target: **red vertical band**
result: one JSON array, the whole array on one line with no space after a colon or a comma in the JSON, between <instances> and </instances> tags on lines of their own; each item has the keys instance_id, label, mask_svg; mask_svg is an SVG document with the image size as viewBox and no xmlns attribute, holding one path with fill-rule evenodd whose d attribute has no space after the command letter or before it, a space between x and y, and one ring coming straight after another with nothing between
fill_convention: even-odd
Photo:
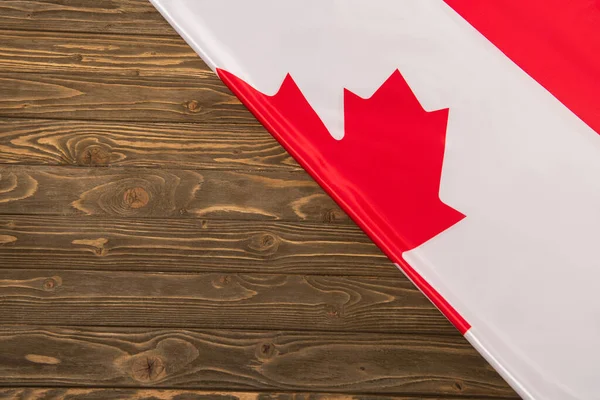
<instances>
[{"instance_id":1,"label":"red vertical band","mask_svg":"<svg viewBox=\"0 0 600 400\"><path fill-rule=\"evenodd\" d=\"M521 68L595 131L600 134L600 0L494 0L484 1L462 0L444 0L451 7Z\"/></svg>"}]
</instances>

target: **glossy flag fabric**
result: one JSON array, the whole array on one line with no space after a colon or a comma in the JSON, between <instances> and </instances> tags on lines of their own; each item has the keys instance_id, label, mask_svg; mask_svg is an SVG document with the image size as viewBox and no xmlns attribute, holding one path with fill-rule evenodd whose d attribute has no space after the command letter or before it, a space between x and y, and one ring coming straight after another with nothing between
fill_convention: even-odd
<instances>
[{"instance_id":1,"label":"glossy flag fabric","mask_svg":"<svg viewBox=\"0 0 600 400\"><path fill-rule=\"evenodd\" d=\"M600 299L596 295L600 266L600 2L588 0L497 0L491 1L443 0L151 0L163 15L278 140L525 399L600 399L596 361L600 356Z\"/></svg>"}]
</instances>

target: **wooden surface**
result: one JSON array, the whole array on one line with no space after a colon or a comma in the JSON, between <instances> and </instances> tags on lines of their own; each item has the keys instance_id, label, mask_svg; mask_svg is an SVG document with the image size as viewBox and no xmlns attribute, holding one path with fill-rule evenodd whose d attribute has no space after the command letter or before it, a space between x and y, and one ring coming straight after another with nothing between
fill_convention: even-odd
<instances>
[{"instance_id":1,"label":"wooden surface","mask_svg":"<svg viewBox=\"0 0 600 400\"><path fill-rule=\"evenodd\" d=\"M512 390L289 156L145 0L0 0L0 399L76 399L379 400L402 399L517 398Z\"/></svg>"}]
</instances>

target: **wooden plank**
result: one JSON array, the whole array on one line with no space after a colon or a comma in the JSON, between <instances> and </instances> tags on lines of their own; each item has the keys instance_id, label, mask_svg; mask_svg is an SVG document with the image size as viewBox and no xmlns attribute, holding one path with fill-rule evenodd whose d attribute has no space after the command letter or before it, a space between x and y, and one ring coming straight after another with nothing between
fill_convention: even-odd
<instances>
[{"instance_id":1,"label":"wooden plank","mask_svg":"<svg viewBox=\"0 0 600 400\"><path fill-rule=\"evenodd\" d=\"M513 392L462 337L451 337L361 334L289 332L251 332L101 328L69 329L1 326L0 331L0 384L13 386L20 385L69 386L78 385L101 386L150 386L174 389L187 388L242 390L266 390L408 394L416 397L457 395L474 396L514 396Z\"/></svg>"},{"instance_id":2,"label":"wooden plank","mask_svg":"<svg viewBox=\"0 0 600 400\"><path fill-rule=\"evenodd\" d=\"M193 50L179 37L149 37L138 40L126 35L73 34L48 32L43 34L33 31L8 31L0 30L0 72L42 73L95 74L101 73L128 76L177 76L192 79L205 79L213 73Z\"/></svg>"},{"instance_id":3,"label":"wooden plank","mask_svg":"<svg viewBox=\"0 0 600 400\"><path fill-rule=\"evenodd\" d=\"M1 0L0 5L0 29L18 29L40 31L120 33L140 35L140 40L149 35L176 35L176 33L147 0L32 0Z\"/></svg>"},{"instance_id":4,"label":"wooden plank","mask_svg":"<svg viewBox=\"0 0 600 400\"><path fill-rule=\"evenodd\" d=\"M145 123L120 123L84 121L33 119L0 119L0 163L42 165L150 167L195 169L278 170L297 171L301 169L298 165L258 122L252 125L234 124L167 124Z\"/></svg>"},{"instance_id":5,"label":"wooden plank","mask_svg":"<svg viewBox=\"0 0 600 400\"><path fill-rule=\"evenodd\" d=\"M402 275L357 226L340 224L294 223L253 221L148 219L114 219L29 216L0 216L0 268L45 268L111 270L188 272L261 273L397 277Z\"/></svg>"},{"instance_id":6,"label":"wooden plank","mask_svg":"<svg viewBox=\"0 0 600 400\"><path fill-rule=\"evenodd\" d=\"M173 389L125 388L23 388L12 387L0 388L0 398L16 400L103 400L108 399L131 400L420 400L424 397L369 394L314 393L306 392L302 393L278 392L240 392L217 390L219 391ZM426 397L430 400L449 400L471 397L453 396L442 396ZM506 397L485 397L490 400L497 399L506 399Z\"/></svg>"},{"instance_id":7,"label":"wooden plank","mask_svg":"<svg viewBox=\"0 0 600 400\"><path fill-rule=\"evenodd\" d=\"M0 166L0 214L77 215L132 217L155 217L249 219L305 221L349 222L348 217L339 208L305 172L294 173L261 171L253 172L240 172L205 170L179 170L128 168L81 168L14 166Z\"/></svg>"},{"instance_id":8,"label":"wooden plank","mask_svg":"<svg viewBox=\"0 0 600 400\"><path fill-rule=\"evenodd\" d=\"M78 326L87 325L120 326L188 327L226 329L280 329L399 333L413 332L457 335L456 331L431 303L405 278L353 277L299 275L203 273L199 274L64 270L57 268L42 270L1 269L0 324L29 324ZM102 240L98 238L97 242L84 240L78 243L82 246L102 246Z\"/></svg>"},{"instance_id":9,"label":"wooden plank","mask_svg":"<svg viewBox=\"0 0 600 400\"><path fill-rule=\"evenodd\" d=\"M72 119L93 120L169 122L236 123L256 124L256 120L251 114L214 74L207 74L191 78L171 77L116 76L97 73L91 74L34 74L0 73L0 85L2 92L0 99L0 116L24 118Z\"/></svg>"}]
</instances>

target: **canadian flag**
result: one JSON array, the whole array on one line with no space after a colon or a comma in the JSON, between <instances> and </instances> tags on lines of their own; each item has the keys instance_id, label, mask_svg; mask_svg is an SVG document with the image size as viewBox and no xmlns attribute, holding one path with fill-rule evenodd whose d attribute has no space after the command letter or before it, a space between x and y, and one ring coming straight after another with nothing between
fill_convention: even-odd
<instances>
[{"instance_id":1,"label":"canadian flag","mask_svg":"<svg viewBox=\"0 0 600 400\"><path fill-rule=\"evenodd\" d=\"M600 30L600 3L595 0L500 0L480 1L458 0L151 0L163 15L279 141L329 193L525 399L599 399L597 361L600 357L600 298L596 295L600 274Z\"/></svg>"}]
</instances>

